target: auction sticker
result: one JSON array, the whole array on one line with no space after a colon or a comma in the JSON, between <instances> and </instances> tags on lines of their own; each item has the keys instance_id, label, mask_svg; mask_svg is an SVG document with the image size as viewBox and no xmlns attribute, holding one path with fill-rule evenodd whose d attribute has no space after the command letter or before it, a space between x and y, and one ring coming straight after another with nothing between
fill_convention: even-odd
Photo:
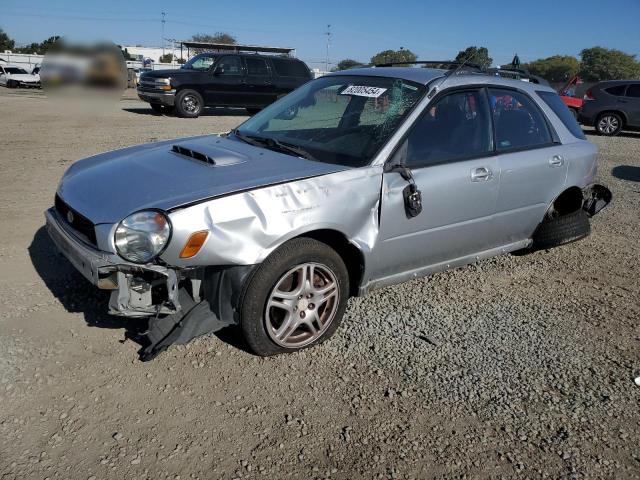
<instances>
[{"instance_id":1,"label":"auction sticker","mask_svg":"<svg viewBox=\"0 0 640 480\"><path fill-rule=\"evenodd\" d=\"M349 95L360 96L364 97L377 98L384 93L388 89L379 87L363 86L352 85L348 87L339 94L344 95Z\"/></svg>"}]
</instances>

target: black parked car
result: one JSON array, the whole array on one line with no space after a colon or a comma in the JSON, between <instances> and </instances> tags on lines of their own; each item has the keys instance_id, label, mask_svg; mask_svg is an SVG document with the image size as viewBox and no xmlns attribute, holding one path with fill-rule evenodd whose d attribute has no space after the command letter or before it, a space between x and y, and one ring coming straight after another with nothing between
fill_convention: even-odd
<instances>
[{"instance_id":1,"label":"black parked car","mask_svg":"<svg viewBox=\"0 0 640 480\"><path fill-rule=\"evenodd\" d=\"M594 126L599 134L609 136L617 135L622 129L635 130L640 129L640 80L618 80L601 82L593 86L585 93L584 102L579 113L579 119L584 125Z\"/></svg>"},{"instance_id":2,"label":"black parked car","mask_svg":"<svg viewBox=\"0 0 640 480\"><path fill-rule=\"evenodd\" d=\"M139 97L144 101L149 102L153 110L169 112L175 109L175 113L182 117L197 117L204 107L243 107L253 114L305 83L312 78L310 71L306 64L295 58L236 53L226 54L212 52L197 55L192 58L179 69L150 71L141 75L140 82L137 89Z\"/></svg>"}]
</instances>

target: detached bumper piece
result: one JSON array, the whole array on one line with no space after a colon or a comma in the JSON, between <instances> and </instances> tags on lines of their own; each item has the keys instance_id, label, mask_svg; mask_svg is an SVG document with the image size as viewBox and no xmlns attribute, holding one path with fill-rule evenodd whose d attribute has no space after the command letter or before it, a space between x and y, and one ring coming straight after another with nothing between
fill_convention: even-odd
<instances>
[{"instance_id":1,"label":"detached bumper piece","mask_svg":"<svg viewBox=\"0 0 640 480\"><path fill-rule=\"evenodd\" d=\"M583 189L583 210L587 213L589 217L592 217L608 205L612 199L612 194L610 190L603 185L593 184Z\"/></svg>"},{"instance_id":2,"label":"detached bumper piece","mask_svg":"<svg viewBox=\"0 0 640 480\"><path fill-rule=\"evenodd\" d=\"M196 271L188 272L193 276L178 290L178 299L181 309L178 313L166 316L156 316L149 319L148 329L143 335L146 344L139 352L141 361L150 361L173 344L185 344L197 337L215 332L223 328L237 323L237 310L245 281L254 266L235 266L233 267L208 267Z\"/></svg>"}]
</instances>

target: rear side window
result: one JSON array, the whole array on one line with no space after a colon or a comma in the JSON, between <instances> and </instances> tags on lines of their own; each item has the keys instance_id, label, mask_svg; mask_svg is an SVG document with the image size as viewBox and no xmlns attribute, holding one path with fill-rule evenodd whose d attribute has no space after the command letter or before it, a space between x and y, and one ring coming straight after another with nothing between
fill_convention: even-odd
<instances>
[{"instance_id":1,"label":"rear side window","mask_svg":"<svg viewBox=\"0 0 640 480\"><path fill-rule=\"evenodd\" d=\"M501 151L541 147L552 143L552 138L545 119L542 113L532 100L525 95L517 91L492 88L488 91L495 127L496 149Z\"/></svg>"},{"instance_id":2,"label":"rear side window","mask_svg":"<svg viewBox=\"0 0 640 480\"><path fill-rule=\"evenodd\" d=\"M302 77L309 78L309 72L306 66L302 62L282 59L277 58L273 58L272 61L276 72L279 76L296 77Z\"/></svg>"},{"instance_id":3,"label":"rear side window","mask_svg":"<svg viewBox=\"0 0 640 480\"><path fill-rule=\"evenodd\" d=\"M265 76L269 76L269 72L266 61L260 58L245 58L247 69L247 75Z\"/></svg>"},{"instance_id":4,"label":"rear side window","mask_svg":"<svg viewBox=\"0 0 640 480\"><path fill-rule=\"evenodd\" d=\"M615 96L623 96L625 92L626 86L627 85L620 85L611 87L603 89L608 93Z\"/></svg>"},{"instance_id":5,"label":"rear side window","mask_svg":"<svg viewBox=\"0 0 640 480\"><path fill-rule=\"evenodd\" d=\"M629 97L640 98L640 84L632 84L628 86L628 88L626 94Z\"/></svg>"},{"instance_id":6,"label":"rear side window","mask_svg":"<svg viewBox=\"0 0 640 480\"><path fill-rule=\"evenodd\" d=\"M573 136L580 139L586 139L585 135L574 116L556 93L545 91L537 91L536 93L540 96L545 103L549 106L562 122L566 128L570 131Z\"/></svg>"}]
</instances>

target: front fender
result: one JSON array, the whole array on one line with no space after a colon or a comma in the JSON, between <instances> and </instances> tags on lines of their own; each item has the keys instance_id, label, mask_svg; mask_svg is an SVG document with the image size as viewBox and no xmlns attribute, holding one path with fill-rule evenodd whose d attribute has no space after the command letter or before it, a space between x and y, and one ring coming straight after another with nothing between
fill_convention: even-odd
<instances>
[{"instance_id":1,"label":"front fender","mask_svg":"<svg viewBox=\"0 0 640 480\"><path fill-rule=\"evenodd\" d=\"M378 236L378 216L382 171L380 166L346 170L326 175L256 189L214 199L169 214L174 228L172 242L162 255L162 260L171 265L182 267L217 265L250 265L262 262L267 256L286 241L312 231L329 229L340 232L366 255L373 248ZM206 230L210 232L206 242L199 253L190 259L179 259L180 252L192 232Z\"/></svg>"}]
</instances>

